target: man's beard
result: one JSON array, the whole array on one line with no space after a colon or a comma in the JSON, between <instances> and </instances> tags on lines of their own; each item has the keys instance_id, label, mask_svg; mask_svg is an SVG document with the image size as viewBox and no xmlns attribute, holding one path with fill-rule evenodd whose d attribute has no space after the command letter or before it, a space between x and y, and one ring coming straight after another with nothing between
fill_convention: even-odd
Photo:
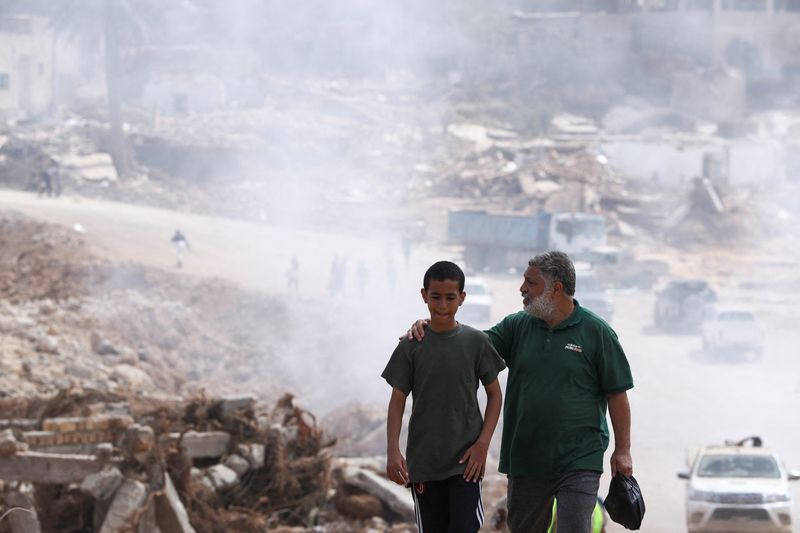
<instances>
[{"instance_id":1,"label":"man's beard","mask_svg":"<svg viewBox=\"0 0 800 533\"><path fill-rule=\"evenodd\" d=\"M541 295L529 298L528 304L524 305L524 310L531 315L542 320L546 320L553 316L556 310L556 305L551 292L549 291L547 285Z\"/></svg>"}]
</instances>

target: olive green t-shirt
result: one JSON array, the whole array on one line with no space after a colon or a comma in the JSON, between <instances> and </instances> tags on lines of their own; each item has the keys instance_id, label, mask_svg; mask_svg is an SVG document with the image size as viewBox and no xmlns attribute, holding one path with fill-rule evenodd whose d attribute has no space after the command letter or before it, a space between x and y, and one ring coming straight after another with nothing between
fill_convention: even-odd
<instances>
[{"instance_id":1,"label":"olive green t-shirt","mask_svg":"<svg viewBox=\"0 0 800 533\"><path fill-rule=\"evenodd\" d=\"M606 394L628 390L634 386L630 367L616 334L604 320L575 302L575 311L553 330L542 320L533 317L524 311L509 316L486 332L493 344L510 369L506 389L499 471L515 476L559 477L567 472L579 470L603 471L603 455L609 443L609 434L606 419Z\"/></svg>"},{"instance_id":2,"label":"olive green t-shirt","mask_svg":"<svg viewBox=\"0 0 800 533\"><path fill-rule=\"evenodd\" d=\"M460 323L455 329L441 334L427 329L423 341L417 342L402 338L381 375L391 386L413 397L412 412L409 423L406 457L411 482L435 481L462 474L466 465L457 463L466 451L477 439L481 431L483 422L477 398L478 383L491 384L505 365L484 333Z\"/></svg>"}]
</instances>

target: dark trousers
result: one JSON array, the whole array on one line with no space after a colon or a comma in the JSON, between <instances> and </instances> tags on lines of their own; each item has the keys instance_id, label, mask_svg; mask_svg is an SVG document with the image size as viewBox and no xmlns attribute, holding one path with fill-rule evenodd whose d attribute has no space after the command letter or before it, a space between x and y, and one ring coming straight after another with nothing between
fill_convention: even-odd
<instances>
[{"instance_id":1,"label":"dark trousers","mask_svg":"<svg viewBox=\"0 0 800 533\"><path fill-rule=\"evenodd\" d=\"M420 533L476 533L484 523L484 512L481 494L481 483L465 481L461 475L456 475L444 480L416 483L412 486L412 492L415 504L417 526Z\"/></svg>"},{"instance_id":2,"label":"dark trousers","mask_svg":"<svg viewBox=\"0 0 800 533\"><path fill-rule=\"evenodd\" d=\"M547 479L525 476L508 476L508 525L511 533L546 533L551 522L553 499L557 496L558 533L591 533L591 518L595 504L599 487L600 473L591 471L574 471L556 479Z\"/></svg>"}]
</instances>

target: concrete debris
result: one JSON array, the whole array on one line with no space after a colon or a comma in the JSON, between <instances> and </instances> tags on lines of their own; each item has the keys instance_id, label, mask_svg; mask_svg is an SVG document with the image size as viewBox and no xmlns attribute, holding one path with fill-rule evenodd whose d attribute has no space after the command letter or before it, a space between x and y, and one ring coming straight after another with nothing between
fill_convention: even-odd
<instances>
[{"instance_id":1,"label":"concrete debris","mask_svg":"<svg viewBox=\"0 0 800 533\"><path fill-rule=\"evenodd\" d=\"M120 352L107 340L102 338L95 332L93 332L90 337L90 344L94 352L100 355L116 355Z\"/></svg>"},{"instance_id":2,"label":"concrete debris","mask_svg":"<svg viewBox=\"0 0 800 533\"><path fill-rule=\"evenodd\" d=\"M250 468L250 463L244 458L238 455L234 454L226 458L223 464L234 472L238 477L242 477Z\"/></svg>"},{"instance_id":3,"label":"concrete debris","mask_svg":"<svg viewBox=\"0 0 800 533\"><path fill-rule=\"evenodd\" d=\"M123 475L117 467L111 467L85 477L80 486L81 490L87 492L93 496L96 500L103 501L109 500L114 494L122 483L123 479Z\"/></svg>"},{"instance_id":4,"label":"concrete debris","mask_svg":"<svg viewBox=\"0 0 800 533\"><path fill-rule=\"evenodd\" d=\"M225 491L235 486L239 482L239 477L235 471L223 464L217 464L208 469L206 473L214 488L219 491Z\"/></svg>"},{"instance_id":5,"label":"concrete debris","mask_svg":"<svg viewBox=\"0 0 800 533\"><path fill-rule=\"evenodd\" d=\"M4 503L10 509L16 509L15 511L11 511L8 517L12 533L41 533L42 531L39 521L37 511L30 497L27 495L17 491L11 491L5 494Z\"/></svg>"},{"instance_id":6,"label":"concrete debris","mask_svg":"<svg viewBox=\"0 0 800 533\"><path fill-rule=\"evenodd\" d=\"M184 454L192 459L203 458L217 458L222 456L227 453L231 440L231 435L225 432L218 431L210 432L199 432L192 430L181 435L177 433L170 434L169 438L173 440L180 441Z\"/></svg>"},{"instance_id":7,"label":"concrete debris","mask_svg":"<svg viewBox=\"0 0 800 533\"><path fill-rule=\"evenodd\" d=\"M93 182L106 181L115 182L119 179L110 154L104 153L96 153L87 155L80 155L70 154L57 157L57 162L64 167L66 171L71 173L74 177Z\"/></svg>"},{"instance_id":8,"label":"concrete debris","mask_svg":"<svg viewBox=\"0 0 800 533\"><path fill-rule=\"evenodd\" d=\"M191 524L186 510L169 475L165 475L164 490L156 497L156 522L158 523L162 533L196 533Z\"/></svg>"},{"instance_id":9,"label":"concrete debris","mask_svg":"<svg viewBox=\"0 0 800 533\"><path fill-rule=\"evenodd\" d=\"M282 396L271 411L251 398L235 409L222 409L223 401L199 396L191 400L161 399L132 394L128 396L74 390L49 397L0 401L0 441L7 455L0 456L0 493L12 482L31 483L36 505L26 527L35 527L40 519L45 530L53 524L69 522L67 517L87 512L97 531L112 532L125 531L175 533L268 530L268 526L317 526L335 531L362 531L377 518L392 524L391 531L408 531L413 520L413 506L409 493L376 473L379 461L342 463L332 475L331 439L316 427L313 415L295 405L291 395ZM27 443L16 440L19 435L37 445L84 446L93 453L71 454L22 451ZM62 489L70 484L78 489L71 498L54 503ZM36 529L18 529L27 533Z\"/></svg>"},{"instance_id":10,"label":"concrete debris","mask_svg":"<svg viewBox=\"0 0 800 533\"><path fill-rule=\"evenodd\" d=\"M100 530L100 533L121 533L129 528L132 521L136 514L146 501L147 495L147 488L145 484L139 481L127 479L120 487L115 496Z\"/></svg>"},{"instance_id":11,"label":"concrete debris","mask_svg":"<svg viewBox=\"0 0 800 533\"><path fill-rule=\"evenodd\" d=\"M392 510L405 520L410 521L414 519L414 504L410 492L376 473L368 470L352 467L346 467L343 473L343 483L358 488L378 498Z\"/></svg>"},{"instance_id":12,"label":"concrete debris","mask_svg":"<svg viewBox=\"0 0 800 533\"><path fill-rule=\"evenodd\" d=\"M255 404L256 400L253 396L226 396L221 399L220 404L220 408L224 417L236 411L247 411L252 410Z\"/></svg>"},{"instance_id":13,"label":"concrete debris","mask_svg":"<svg viewBox=\"0 0 800 533\"><path fill-rule=\"evenodd\" d=\"M22 443L19 443L14 436L14 432L10 429L5 429L0 432L0 457L4 457L16 454L21 448Z\"/></svg>"}]
</instances>

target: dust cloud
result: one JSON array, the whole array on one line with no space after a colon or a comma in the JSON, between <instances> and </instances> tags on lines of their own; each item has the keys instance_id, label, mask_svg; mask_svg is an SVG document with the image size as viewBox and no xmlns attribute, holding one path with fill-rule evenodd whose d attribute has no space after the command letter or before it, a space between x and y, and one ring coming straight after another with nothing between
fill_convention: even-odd
<instances>
[{"instance_id":1,"label":"dust cloud","mask_svg":"<svg viewBox=\"0 0 800 533\"><path fill-rule=\"evenodd\" d=\"M3 187L34 190L27 167L39 152L66 165L66 153L111 152L120 179L92 181L78 170L65 180L65 194L137 205L137 211L91 204L67 207L49 199L45 210L16 198L2 203L63 226L88 219L87 239L97 239L108 257L161 269L172 268L171 233L179 227L193 245L180 276L231 283L246 295L221 289L193 298L194 285L166 296L182 303L173 310L159 303L160 320L192 323L201 309L215 320L200 323L219 344L203 356L204 380L226 373L225 346L247 353L240 381L257 394L259 381L292 389L301 403L322 415L351 402L383 407L390 391L379 375L395 344L413 320L427 314L419 294L424 269L438 259L454 259L492 288L491 323L519 309L519 263L490 269L470 260L467 243L454 241L446 232L449 209L484 209L529 215L541 211L590 212L604 216L609 244L628 254L611 269L602 295L613 309L612 322L631 360L636 386L632 392L634 461L647 495L653 533L685 530L683 481L677 479L688 449L757 434L793 468L800 467L800 435L791 425L800 403L793 306L800 294L798 238L800 153L800 16L796 2L628 1L374 2L274 1L66 2L55 14L47 2L0 1L1 20L33 21L45 44L31 49L49 82L10 103L0 91L0 106L11 125L3 130ZM671 331L656 324L655 309L670 279L703 278L714 291L717 306L751 311L763 336L759 358L736 358L709 350L699 323L690 331ZM642 286L625 281L646 260L660 263L669 272ZM148 287L148 276L132 279L122 267L104 286L135 292ZM118 105L129 163L113 141L114 100ZM490 255L506 254L505 235L498 234ZM52 95L41 106L38 91ZM796 518L800 492L794 487Z\"/></svg>"}]
</instances>

